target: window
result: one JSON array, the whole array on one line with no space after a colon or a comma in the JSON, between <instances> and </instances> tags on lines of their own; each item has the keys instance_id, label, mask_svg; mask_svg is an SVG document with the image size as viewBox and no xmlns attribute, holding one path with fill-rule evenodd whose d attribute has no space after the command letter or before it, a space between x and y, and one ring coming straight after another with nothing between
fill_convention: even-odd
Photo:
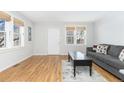
<instances>
[{"instance_id":1,"label":"window","mask_svg":"<svg viewBox=\"0 0 124 93\"><path fill-rule=\"evenodd\" d=\"M14 18L14 25L13 29L14 27L13 34L13 45L16 46L24 46L24 22L16 18Z\"/></svg>"},{"instance_id":2,"label":"window","mask_svg":"<svg viewBox=\"0 0 124 93\"><path fill-rule=\"evenodd\" d=\"M5 38L6 38L5 25L5 20L0 20L0 48L4 48L6 45Z\"/></svg>"},{"instance_id":3,"label":"window","mask_svg":"<svg viewBox=\"0 0 124 93\"><path fill-rule=\"evenodd\" d=\"M16 25L14 25L13 40L14 46L19 46L21 42L20 41L20 27Z\"/></svg>"},{"instance_id":4,"label":"window","mask_svg":"<svg viewBox=\"0 0 124 93\"><path fill-rule=\"evenodd\" d=\"M4 48L8 47L9 43L8 45L9 41L9 31L12 30L8 28L10 27L8 26L11 21L11 16L4 12L0 11L0 48Z\"/></svg>"},{"instance_id":5,"label":"window","mask_svg":"<svg viewBox=\"0 0 124 93\"><path fill-rule=\"evenodd\" d=\"M74 35L75 27L66 27L66 40L67 44L74 44Z\"/></svg>"},{"instance_id":6,"label":"window","mask_svg":"<svg viewBox=\"0 0 124 93\"><path fill-rule=\"evenodd\" d=\"M86 32L85 29L87 28L83 26L77 26L76 29L76 43L79 44L85 44L85 38L86 34L85 36Z\"/></svg>"},{"instance_id":7,"label":"window","mask_svg":"<svg viewBox=\"0 0 124 93\"><path fill-rule=\"evenodd\" d=\"M19 46L24 46L24 22L16 18L11 17L11 16L4 12L0 11L0 49L7 48L12 48L13 46L17 46L21 47Z\"/></svg>"},{"instance_id":8,"label":"window","mask_svg":"<svg viewBox=\"0 0 124 93\"><path fill-rule=\"evenodd\" d=\"M66 26L66 43L69 44L85 44L86 43L85 39L86 41L86 26L80 25L76 25L72 26Z\"/></svg>"},{"instance_id":9,"label":"window","mask_svg":"<svg viewBox=\"0 0 124 93\"><path fill-rule=\"evenodd\" d=\"M32 41L32 28L30 27L28 27L28 41Z\"/></svg>"}]
</instances>

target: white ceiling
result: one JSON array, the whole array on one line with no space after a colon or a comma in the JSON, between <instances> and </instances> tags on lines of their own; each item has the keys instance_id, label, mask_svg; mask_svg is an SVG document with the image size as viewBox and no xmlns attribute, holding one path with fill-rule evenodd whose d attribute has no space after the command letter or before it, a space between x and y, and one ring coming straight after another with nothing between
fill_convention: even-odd
<instances>
[{"instance_id":1,"label":"white ceiling","mask_svg":"<svg viewBox=\"0 0 124 93\"><path fill-rule=\"evenodd\" d=\"M91 22L99 19L104 16L106 12L88 11L22 11L18 12L20 13L31 20L32 21L36 23L37 22L42 22L46 21L50 22L53 21L51 22L56 21L71 22Z\"/></svg>"}]
</instances>

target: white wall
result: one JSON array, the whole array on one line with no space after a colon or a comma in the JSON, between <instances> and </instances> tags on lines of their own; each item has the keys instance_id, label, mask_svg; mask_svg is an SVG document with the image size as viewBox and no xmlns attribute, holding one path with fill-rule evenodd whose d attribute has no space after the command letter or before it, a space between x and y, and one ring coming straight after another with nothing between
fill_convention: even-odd
<instances>
[{"instance_id":1,"label":"white wall","mask_svg":"<svg viewBox=\"0 0 124 93\"><path fill-rule=\"evenodd\" d=\"M33 53L36 55L46 55L47 53L47 27L46 29L45 25L39 24L35 24L34 32L35 30L34 36L33 49Z\"/></svg>"},{"instance_id":2,"label":"white wall","mask_svg":"<svg viewBox=\"0 0 124 93\"><path fill-rule=\"evenodd\" d=\"M96 21L94 25L95 27L94 31L95 37L94 39L96 44L101 43L105 43L119 45L124 45L124 12L107 12L106 16L105 16L100 20L97 21L97 23Z\"/></svg>"},{"instance_id":3,"label":"white wall","mask_svg":"<svg viewBox=\"0 0 124 93\"><path fill-rule=\"evenodd\" d=\"M33 25L31 21L21 15L16 12L8 12L9 14L13 16L21 19L24 20L25 24L25 46L23 47L18 48L14 48L2 50L0 50L0 71L1 71L9 67L18 63L19 62L20 62L25 59L31 56L32 56L32 42L28 42L28 36L27 38L28 35L27 26L31 26L32 28L32 32L33 30Z\"/></svg>"},{"instance_id":4,"label":"white wall","mask_svg":"<svg viewBox=\"0 0 124 93\"><path fill-rule=\"evenodd\" d=\"M60 50L60 54L67 54L68 50L79 50L85 52L85 47L87 46L91 46L93 43L93 27L92 23L75 22L70 22L72 23L66 22L41 22L43 23L39 23L35 24L35 29L34 38L34 42L33 46L34 44L34 50L33 48L34 55L47 55L48 49L47 51L48 46L47 44L48 40L47 39L48 29L55 28L55 29L59 29L60 31L60 42L59 46ZM82 24L87 26L88 30L87 28L87 45L85 46L79 46L71 45L68 47L65 43L65 28L64 28L66 24L77 24L81 25L79 24L83 25Z\"/></svg>"}]
</instances>

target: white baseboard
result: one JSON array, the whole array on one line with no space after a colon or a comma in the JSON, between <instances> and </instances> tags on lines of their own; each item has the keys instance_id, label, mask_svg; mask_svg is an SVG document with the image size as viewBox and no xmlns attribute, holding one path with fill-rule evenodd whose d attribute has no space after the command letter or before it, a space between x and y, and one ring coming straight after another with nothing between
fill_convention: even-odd
<instances>
[{"instance_id":1,"label":"white baseboard","mask_svg":"<svg viewBox=\"0 0 124 93\"><path fill-rule=\"evenodd\" d=\"M47 55L47 53L33 53L33 55Z\"/></svg>"},{"instance_id":2,"label":"white baseboard","mask_svg":"<svg viewBox=\"0 0 124 93\"><path fill-rule=\"evenodd\" d=\"M68 53L62 53L59 55L68 55Z\"/></svg>"},{"instance_id":3,"label":"white baseboard","mask_svg":"<svg viewBox=\"0 0 124 93\"><path fill-rule=\"evenodd\" d=\"M46 53L33 53L33 55L49 55ZM59 53L61 54L56 54L59 55L67 55L67 53Z\"/></svg>"}]
</instances>

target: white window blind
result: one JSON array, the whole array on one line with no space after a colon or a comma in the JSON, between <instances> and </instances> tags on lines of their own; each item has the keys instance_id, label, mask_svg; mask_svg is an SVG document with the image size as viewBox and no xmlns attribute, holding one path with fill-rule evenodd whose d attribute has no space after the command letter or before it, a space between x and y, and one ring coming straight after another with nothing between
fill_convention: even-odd
<instances>
[{"instance_id":1,"label":"white window blind","mask_svg":"<svg viewBox=\"0 0 124 93\"><path fill-rule=\"evenodd\" d=\"M86 40L86 26L82 25L73 25L71 26L66 26L66 44L85 44Z\"/></svg>"}]
</instances>

